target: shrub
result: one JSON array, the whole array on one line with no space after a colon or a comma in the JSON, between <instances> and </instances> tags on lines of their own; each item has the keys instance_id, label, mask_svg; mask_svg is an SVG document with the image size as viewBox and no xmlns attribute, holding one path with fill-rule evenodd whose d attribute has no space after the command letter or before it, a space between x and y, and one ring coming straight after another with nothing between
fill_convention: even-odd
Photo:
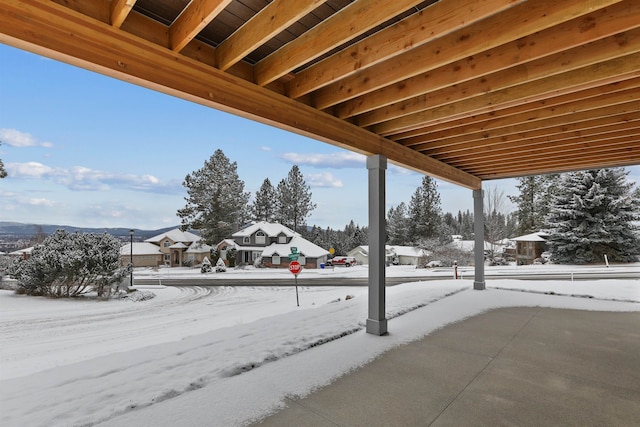
<instances>
[{"instance_id":1,"label":"shrub","mask_svg":"<svg viewBox=\"0 0 640 427\"><path fill-rule=\"evenodd\" d=\"M218 258L215 269L216 272L226 272L226 266L224 262L221 258Z\"/></svg>"},{"instance_id":2,"label":"shrub","mask_svg":"<svg viewBox=\"0 0 640 427\"><path fill-rule=\"evenodd\" d=\"M41 295L55 297L73 297L94 291L99 296L106 296L111 293L112 285L120 283L131 270L132 266L120 267L120 242L115 238L107 234L85 233L76 233L70 234L63 230L57 230L54 234L46 238L43 243L34 247L29 258L16 260L9 269L9 273L18 280L18 292L30 295Z\"/></svg>"},{"instance_id":3,"label":"shrub","mask_svg":"<svg viewBox=\"0 0 640 427\"><path fill-rule=\"evenodd\" d=\"M207 257L205 257L202 262L201 269L201 273L206 273L211 272L212 268L211 263Z\"/></svg>"}]
</instances>

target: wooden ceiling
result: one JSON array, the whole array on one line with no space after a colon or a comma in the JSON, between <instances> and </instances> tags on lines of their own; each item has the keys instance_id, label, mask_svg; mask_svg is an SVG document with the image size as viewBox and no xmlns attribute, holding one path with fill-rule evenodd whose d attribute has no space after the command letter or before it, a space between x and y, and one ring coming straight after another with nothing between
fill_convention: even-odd
<instances>
[{"instance_id":1,"label":"wooden ceiling","mask_svg":"<svg viewBox=\"0 0 640 427\"><path fill-rule=\"evenodd\" d=\"M382 154L395 163L476 190L484 180L582 169L640 164L640 1L636 0L272 0L1 0L0 5L0 42L30 51L365 154ZM136 119L113 112L112 123ZM202 123L203 130L211 131L208 123Z\"/></svg>"}]
</instances>

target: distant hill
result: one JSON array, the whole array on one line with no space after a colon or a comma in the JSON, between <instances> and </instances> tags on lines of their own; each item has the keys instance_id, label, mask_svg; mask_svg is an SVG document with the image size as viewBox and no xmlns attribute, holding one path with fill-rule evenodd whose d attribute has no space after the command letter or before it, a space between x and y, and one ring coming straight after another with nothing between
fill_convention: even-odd
<instances>
[{"instance_id":1,"label":"distant hill","mask_svg":"<svg viewBox=\"0 0 640 427\"><path fill-rule=\"evenodd\" d=\"M34 237L37 232L41 231L47 235L52 235L57 229L63 229L68 232L107 233L120 238L129 238L129 228L93 228L79 227L64 225L36 224L28 224L13 222L0 221L0 240L7 240L30 239ZM150 230L135 229L134 237L136 241L143 240L179 227L179 225L160 229Z\"/></svg>"}]
</instances>

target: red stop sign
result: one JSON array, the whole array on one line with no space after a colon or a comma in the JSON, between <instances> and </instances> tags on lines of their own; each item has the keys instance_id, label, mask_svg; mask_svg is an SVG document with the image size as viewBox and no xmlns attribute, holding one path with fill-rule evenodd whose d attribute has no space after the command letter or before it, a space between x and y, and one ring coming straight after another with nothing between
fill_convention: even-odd
<instances>
[{"instance_id":1,"label":"red stop sign","mask_svg":"<svg viewBox=\"0 0 640 427\"><path fill-rule=\"evenodd\" d=\"M301 266L299 262L297 261L291 261L289 265L289 269L292 274L297 275L299 274L301 270Z\"/></svg>"}]
</instances>

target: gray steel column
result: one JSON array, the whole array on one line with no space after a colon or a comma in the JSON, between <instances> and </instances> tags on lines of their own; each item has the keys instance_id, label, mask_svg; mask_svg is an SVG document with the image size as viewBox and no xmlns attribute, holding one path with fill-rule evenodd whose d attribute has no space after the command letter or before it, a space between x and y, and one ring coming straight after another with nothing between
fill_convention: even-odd
<instances>
[{"instance_id":1,"label":"gray steel column","mask_svg":"<svg viewBox=\"0 0 640 427\"><path fill-rule=\"evenodd\" d=\"M474 249L475 267L474 290L485 290L484 263L484 224L483 197L484 193L482 189L477 190L473 190L474 204L474 230L475 242Z\"/></svg>"},{"instance_id":2,"label":"gray steel column","mask_svg":"<svg viewBox=\"0 0 640 427\"><path fill-rule=\"evenodd\" d=\"M367 158L369 202L369 223L368 227L369 247L369 263L368 280L369 292L368 296L369 300L368 318L366 324L366 332L376 335L387 335L387 321L385 317L386 304L385 295L385 251L386 233L385 210L385 176L387 165L386 157L379 155L374 155Z\"/></svg>"}]
</instances>

